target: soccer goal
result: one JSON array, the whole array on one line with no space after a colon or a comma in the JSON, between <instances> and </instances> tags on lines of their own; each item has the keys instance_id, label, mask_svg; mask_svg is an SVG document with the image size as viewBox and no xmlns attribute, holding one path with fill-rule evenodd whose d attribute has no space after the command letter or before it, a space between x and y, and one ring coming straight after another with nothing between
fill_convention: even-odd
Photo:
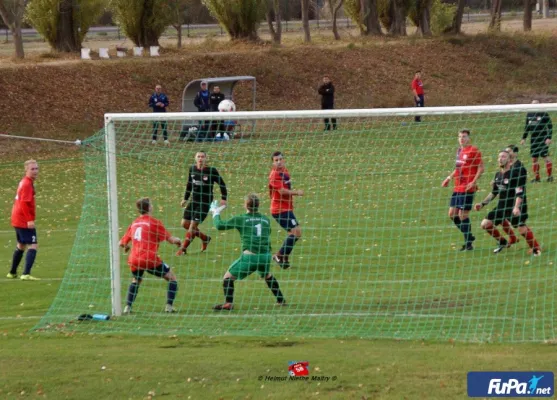
<instances>
[{"instance_id":1,"label":"soccer goal","mask_svg":"<svg viewBox=\"0 0 557 400\"><path fill-rule=\"evenodd\" d=\"M178 132L184 121L198 119L198 113L132 114L106 114L104 130L82 142L86 181L82 215L67 270L55 300L37 328L46 330L65 324L64 328L92 332L119 332L147 334L345 337L520 342L554 340L557 334L555 325L557 288L555 273L557 237L556 221L557 185L547 181L546 158L538 154L541 182L533 183L531 152L532 122L526 123L528 114L546 113L549 118L557 118L557 104L354 110L267 111L207 114L207 118L257 121L257 133L242 141L194 143L171 140L169 145L152 144L153 122L164 121ZM280 285L288 306L278 307L271 291L257 273L235 282L234 311L214 312L212 307L223 302L223 275L243 251L238 231L215 231L210 213L198 228L213 239L202 253L203 240L194 237L185 256L176 256L176 246L162 242L158 254L177 276L178 289L174 303L177 313L165 313L168 282L145 273L130 315L122 315L132 276L119 240L137 216L136 199L149 196L153 203L153 216L161 221L172 235L184 239L182 202L191 167L199 151L207 152L207 164L217 169L227 185L228 206L221 214L222 220L244 213L244 196L256 192L261 200L260 211L271 219L271 247L276 253L289 234L270 216L269 183L273 152L282 151L292 187L305 192L294 199L294 212L303 233L289 256L290 269L281 269L274 261L269 269ZM519 148L518 156L527 170L528 225L541 246L542 256L529 255L528 241L513 229L520 241L495 255L498 242L479 226L497 204L497 198L479 211L469 211L471 234L476 238L471 249L462 251L463 233L448 216L453 184L442 188L442 181L455 170L460 131L465 127L473 144L481 153L485 171L479 179L473 203L481 203L492 190L494 176L499 169L500 151L512 143ZM83 313L104 313L113 315L109 321L88 321L66 324ZM218 185L214 186L215 199L222 198ZM530 131L524 145L520 145L525 129ZM422 115L421 122L414 122L414 115Z\"/></svg>"}]
</instances>

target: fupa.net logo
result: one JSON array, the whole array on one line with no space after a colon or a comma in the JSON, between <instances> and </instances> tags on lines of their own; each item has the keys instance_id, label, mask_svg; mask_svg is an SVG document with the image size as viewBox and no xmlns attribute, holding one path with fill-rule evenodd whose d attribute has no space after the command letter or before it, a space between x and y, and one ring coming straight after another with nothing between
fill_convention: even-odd
<instances>
[{"instance_id":1,"label":"fupa.net logo","mask_svg":"<svg viewBox=\"0 0 557 400\"><path fill-rule=\"evenodd\" d=\"M545 371L525 372L491 372L469 372L467 379L468 397L475 397L552 397L554 393L554 373Z\"/></svg>"}]
</instances>

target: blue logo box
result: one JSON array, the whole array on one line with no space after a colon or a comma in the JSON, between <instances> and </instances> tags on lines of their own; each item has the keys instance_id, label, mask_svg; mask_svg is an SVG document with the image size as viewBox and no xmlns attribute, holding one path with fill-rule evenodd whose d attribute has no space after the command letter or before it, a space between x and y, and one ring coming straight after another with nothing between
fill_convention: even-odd
<instances>
[{"instance_id":1,"label":"blue logo box","mask_svg":"<svg viewBox=\"0 0 557 400\"><path fill-rule=\"evenodd\" d=\"M526 372L506 372L489 371L487 372L469 372L467 376L467 389L469 397L526 397L530 398L545 397L553 397L554 393L554 376L553 372L544 371Z\"/></svg>"}]
</instances>

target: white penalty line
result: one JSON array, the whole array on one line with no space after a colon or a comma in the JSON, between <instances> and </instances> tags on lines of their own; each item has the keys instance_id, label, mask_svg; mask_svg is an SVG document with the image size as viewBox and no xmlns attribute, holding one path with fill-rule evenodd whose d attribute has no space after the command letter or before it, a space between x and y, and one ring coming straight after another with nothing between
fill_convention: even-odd
<instances>
[{"instance_id":1,"label":"white penalty line","mask_svg":"<svg viewBox=\"0 0 557 400\"><path fill-rule=\"evenodd\" d=\"M188 314L179 312L171 316L165 313L137 313L131 316L122 316L117 319L120 321L141 322L143 315L149 319L156 317L183 317L184 319L191 318L210 318L243 319L256 318L261 319L270 318L274 319L281 318L321 318L325 317L329 318L358 317L356 318L366 317L370 318L377 317L402 318L423 318L483 321L488 320L506 320L536 322L539 318L530 319L507 316L493 316L487 317L469 316L465 316L454 314L431 314L382 312L356 312L352 313L348 312L328 313L295 313L291 314L287 313L245 314L231 313L221 314L210 313L204 314ZM35 320L45 318L46 316L26 316L0 317L0 321L25 320ZM77 319L77 315L53 315L51 319L57 321L63 318L67 318L67 320Z\"/></svg>"},{"instance_id":2,"label":"white penalty line","mask_svg":"<svg viewBox=\"0 0 557 400\"><path fill-rule=\"evenodd\" d=\"M474 283L480 284L489 283L518 283L518 280L508 279L445 279L441 280L429 279L383 280L379 279L375 280L334 280L328 279L316 280L309 277L306 279L281 279L280 282L297 283L344 284L342 283L352 284L352 283L377 285L382 284L411 284L454 283L463 283L461 284ZM205 279L201 278L183 279L178 278L178 281L185 282L200 282L217 283L222 282L222 278L209 278ZM82 282L104 281L109 282L111 278L87 278L83 279L76 279L69 281L70 284ZM535 279L521 279L519 283L536 282L547 282L547 278L539 278ZM41 278L39 282L62 282L64 278ZM18 282L21 279L12 279L2 278L0 283ZM144 277L144 280L153 281L158 281L158 278L150 277Z\"/></svg>"}]
</instances>

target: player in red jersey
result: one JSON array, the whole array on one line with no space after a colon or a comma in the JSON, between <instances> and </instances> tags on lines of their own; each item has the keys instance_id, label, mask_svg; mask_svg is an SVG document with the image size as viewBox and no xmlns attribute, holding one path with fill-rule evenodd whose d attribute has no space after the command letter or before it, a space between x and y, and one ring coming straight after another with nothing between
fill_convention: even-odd
<instances>
[{"instance_id":1,"label":"player in red jersey","mask_svg":"<svg viewBox=\"0 0 557 400\"><path fill-rule=\"evenodd\" d=\"M26 258L25 268L20 280L34 281L41 280L30 275L36 257L38 245L35 220L36 218L36 208L34 182L37 178L39 173L39 167L37 162L31 159L24 162L25 171L25 175L19 183L11 215L11 223L16 232L17 246L13 254L11 271L6 276L10 279L17 279L17 269L23 257L25 250L29 247Z\"/></svg>"},{"instance_id":2,"label":"player in red jersey","mask_svg":"<svg viewBox=\"0 0 557 400\"><path fill-rule=\"evenodd\" d=\"M279 251L272 258L284 269L290 268L289 256L293 249L296 242L300 239L302 232L298 222L293 212L293 196L303 196L303 190L292 190L290 175L285 165L283 154L277 151L272 154L272 169L269 178L269 189L271 200L271 214L281 227L287 231L288 235Z\"/></svg>"},{"instance_id":3,"label":"player in red jersey","mask_svg":"<svg viewBox=\"0 0 557 400\"><path fill-rule=\"evenodd\" d=\"M442 182L442 187L447 187L450 181L455 178L454 190L450 201L449 216L456 226L464 235L465 243L459 251L473 250L473 242L475 238L471 231L471 226L469 216L470 211L473 206L474 195L477 190L477 182L483 173L484 169L481 153L478 148L470 144L470 131L467 129L461 129L458 134L459 146L456 156L456 166L452 173Z\"/></svg>"},{"instance_id":4,"label":"player in red jersey","mask_svg":"<svg viewBox=\"0 0 557 400\"><path fill-rule=\"evenodd\" d=\"M163 262L157 254L160 242L167 241L180 247L181 243L180 239L172 236L166 229L162 222L152 216L153 207L149 198L141 198L136 203L140 215L128 228L125 234L120 241L120 246L123 247L126 253L130 250L129 242L132 242L131 252L128 258L128 262L132 275L132 282L129 287L127 298L127 304L124 310L124 314L129 314L134 301L136 297L145 272L164 279L169 282L167 296L167 301L165 312L175 312L173 305L178 287L176 277L173 272L167 264Z\"/></svg>"}]
</instances>

